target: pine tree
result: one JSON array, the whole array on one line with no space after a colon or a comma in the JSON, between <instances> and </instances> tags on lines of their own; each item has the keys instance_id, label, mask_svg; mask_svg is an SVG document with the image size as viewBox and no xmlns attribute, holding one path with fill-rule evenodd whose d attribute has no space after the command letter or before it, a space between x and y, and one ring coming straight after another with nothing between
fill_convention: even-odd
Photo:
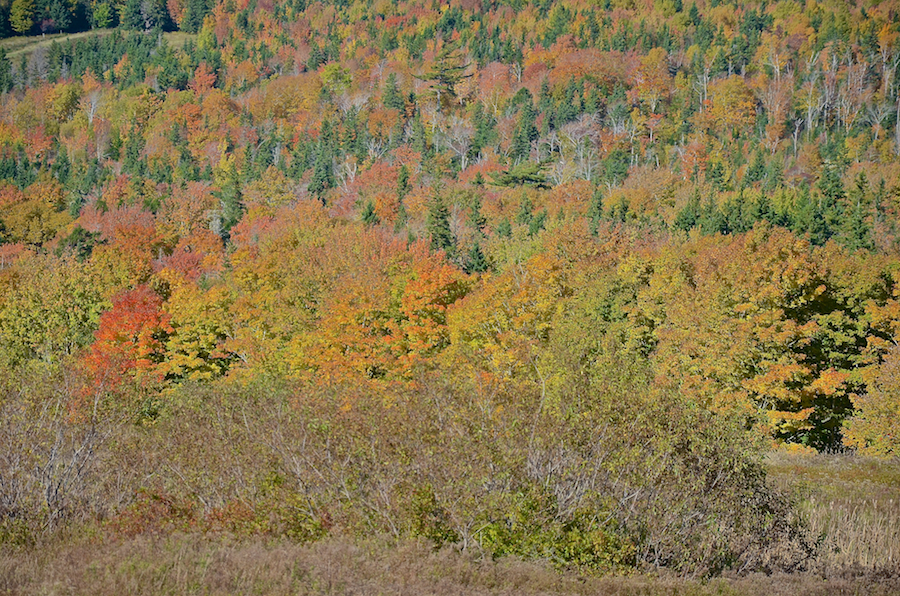
<instances>
[{"instance_id":1,"label":"pine tree","mask_svg":"<svg viewBox=\"0 0 900 596\"><path fill-rule=\"evenodd\" d=\"M431 250L443 250L447 255L452 257L455 254L456 242L450 227L450 213L443 200L439 194L435 194L429 203L426 227L431 239Z\"/></svg>"},{"instance_id":2,"label":"pine tree","mask_svg":"<svg viewBox=\"0 0 900 596\"><path fill-rule=\"evenodd\" d=\"M725 172L723 164L717 161L706 171L706 181L711 184L716 191L720 192L724 191L726 186L725 181Z\"/></svg>"},{"instance_id":3,"label":"pine tree","mask_svg":"<svg viewBox=\"0 0 900 596\"><path fill-rule=\"evenodd\" d=\"M394 232L398 233L407 225L409 217L407 211L403 202L401 201L399 204L395 221Z\"/></svg>"},{"instance_id":4,"label":"pine tree","mask_svg":"<svg viewBox=\"0 0 900 596\"><path fill-rule=\"evenodd\" d=\"M698 223L702 233L706 235L710 235L724 231L725 227L725 219L711 195L704 204L701 210L701 214Z\"/></svg>"},{"instance_id":5,"label":"pine tree","mask_svg":"<svg viewBox=\"0 0 900 596\"><path fill-rule=\"evenodd\" d=\"M765 177L766 171L766 166L764 156L762 150L757 150L754 160L747 172L746 178L749 183L760 181Z\"/></svg>"},{"instance_id":6,"label":"pine tree","mask_svg":"<svg viewBox=\"0 0 900 596\"><path fill-rule=\"evenodd\" d=\"M479 236L483 235L483 230L486 225L486 219L481 211L481 198L476 194L472 199L472 204L470 208L469 223Z\"/></svg>"},{"instance_id":7,"label":"pine tree","mask_svg":"<svg viewBox=\"0 0 900 596\"><path fill-rule=\"evenodd\" d=\"M529 157L531 150L531 142L539 138L539 132L535 124L536 116L534 108L529 98L525 103L520 111L518 123L514 131L511 152L512 159L524 160Z\"/></svg>"},{"instance_id":8,"label":"pine tree","mask_svg":"<svg viewBox=\"0 0 900 596\"><path fill-rule=\"evenodd\" d=\"M0 92L7 92L13 89L14 82L11 63L4 48L0 48Z\"/></svg>"},{"instance_id":9,"label":"pine tree","mask_svg":"<svg viewBox=\"0 0 900 596\"><path fill-rule=\"evenodd\" d=\"M629 205L626 199L623 195L620 195L618 201L610 207L609 214L609 220L614 222L625 223L629 218Z\"/></svg>"},{"instance_id":10,"label":"pine tree","mask_svg":"<svg viewBox=\"0 0 900 596\"><path fill-rule=\"evenodd\" d=\"M143 30L145 25L141 10L141 0L127 0L121 10L119 22L122 28L132 30Z\"/></svg>"},{"instance_id":11,"label":"pine tree","mask_svg":"<svg viewBox=\"0 0 900 596\"><path fill-rule=\"evenodd\" d=\"M467 256L464 270L468 273L482 273L487 272L490 266L480 246L479 242L476 241L471 248Z\"/></svg>"},{"instance_id":12,"label":"pine tree","mask_svg":"<svg viewBox=\"0 0 900 596\"><path fill-rule=\"evenodd\" d=\"M210 8L208 0L187 0L181 24L181 29L190 33L197 33L202 26L204 19L209 12Z\"/></svg>"},{"instance_id":13,"label":"pine tree","mask_svg":"<svg viewBox=\"0 0 900 596\"><path fill-rule=\"evenodd\" d=\"M96 4L95 4L91 13L91 24L93 28L107 28L113 25L113 11L108 2L101 2Z\"/></svg>"},{"instance_id":14,"label":"pine tree","mask_svg":"<svg viewBox=\"0 0 900 596\"><path fill-rule=\"evenodd\" d=\"M861 204L857 203L849 212L848 217L845 218L839 241L851 251L864 250L873 250L874 246L871 227L866 220L865 214L865 210Z\"/></svg>"},{"instance_id":15,"label":"pine tree","mask_svg":"<svg viewBox=\"0 0 900 596\"><path fill-rule=\"evenodd\" d=\"M400 167L398 174L398 178L397 191L398 199L402 202L411 190L410 179L410 173L408 168L405 164Z\"/></svg>"},{"instance_id":16,"label":"pine tree","mask_svg":"<svg viewBox=\"0 0 900 596\"><path fill-rule=\"evenodd\" d=\"M316 160L313 167L313 174L308 187L309 192L316 196L324 202L324 196L327 190L334 187L335 182L333 168L333 161L329 152L320 149L316 156Z\"/></svg>"},{"instance_id":17,"label":"pine tree","mask_svg":"<svg viewBox=\"0 0 900 596\"><path fill-rule=\"evenodd\" d=\"M57 156L51 169L61 184L65 185L69 178L71 165L65 145L60 145L58 149Z\"/></svg>"},{"instance_id":18,"label":"pine tree","mask_svg":"<svg viewBox=\"0 0 900 596\"><path fill-rule=\"evenodd\" d=\"M544 209L531 219L529 223L529 236L535 236L543 230L544 228L548 213L546 209Z\"/></svg>"},{"instance_id":19,"label":"pine tree","mask_svg":"<svg viewBox=\"0 0 900 596\"><path fill-rule=\"evenodd\" d=\"M405 102L401 92L397 84L395 73L390 73L387 78L382 96L383 104L386 108L398 110L402 112L405 108Z\"/></svg>"},{"instance_id":20,"label":"pine tree","mask_svg":"<svg viewBox=\"0 0 900 596\"><path fill-rule=\"evenodd\" d=\"M440 107L449 108L457 98L456 87L462 80L472 75L465 73L467 66L463 62L459 43L445 43L435 59L435 65L420 79L431 82L430 86Z\"/></svg>"},{"instance_id":21,"label":"pine tree","mask_svg":"<svg viewBox=\"0 0 900 596\"><path fill-rule=\"evenodd\" d=\"M380 219L377 214L375 210L375 205L370 199L365 205L363 212L361 216L361 220L368 226L374 226L380 223Z\"/></svg>"},{"instance_id":22,"label":"pine tree","mask_svg":"<svg viewBox=\"0 0 900 596\"><path fill-rule=\"evenodd\" d=\"M51 0L47 8L47 15L53 24L53 28L58 31L64 31L70 28L71 22L71 14L67 5L67 3L62 0Z\"/></svg>"},{"instance_id":23,"label":"pine tree","mask_svg":"<svg viewBox=\"0 0 900 596\"><path fill-rule=\"evenodd\" d=\"M675 228L685 231L689 231L697 225L701 214L701 207L699 193L695 190L685 207L679 212L673 224Z\"/></svg>"},{"instance_id":24,"label":"pine tree","mask_svg":"<svg viewBox=\"0 0 900 596\"><path fill-rule=\"evenodd\" d=\"M533 205L531 200L527 195L523 195L519 210L516 216L516 222L526 226L531 224L533 216Z\"/></svg>"},{"instance_id":25,"label":"pine tree","mask_svg":"<svg viewBox=\"0 0 900 596\"><path fill-rule=\"evenodd\" d=\"M589 220L590 231L592 235L597 235L603 216L603 195L600 188L596 188L590 200L587 216Z\"/></svg>"}]
</instances>

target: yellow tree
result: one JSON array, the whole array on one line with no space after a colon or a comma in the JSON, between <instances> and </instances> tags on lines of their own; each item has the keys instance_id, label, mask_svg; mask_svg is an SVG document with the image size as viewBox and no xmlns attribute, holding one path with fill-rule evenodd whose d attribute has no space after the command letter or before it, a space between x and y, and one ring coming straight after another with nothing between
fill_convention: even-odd
<instances>
[{"instance_id":1,"label":"yellow tree","mask_svg":"<svg viewBox=\"0 0 900 596\"><path fill-rule=\"evenodd\" d=\"M671 95L673 86L672 78L668 70L668 55L664 48L653 48L641 60L640 66L636 69L633 78L633 92L647 107L651 114L657 112L657 107Z\"/></svg>"},{"instance_id":2,"label":"yellow tree","mask_svg":"<svg viewBox=\"0 0 900 596\"><path fill-rule=\"evenodd\" d=\"M59 259L43 254L25 253L13 265L2 270L0 280L0 356L13 364L32 359L55 361L61 357L72 354L92 341L92 334L98 324L101 314L109 305L105 287L92 264L67 258Z\"/></svg>"},{"instance_id":3,"label":"yellow tree","mask_svg":"<svg viewBox=\"0 0 900 596\"><path fill-rule=\"evenodd\" d=\"M900 418L900 351L895 346L887 356L882 364L876 368L874 376L865 393L854 397L855 415L846 422L844 432L844 444L857 450L862 453L882 457L900 457L900 430L897 423Z\"/></svg>"},{"instance_id":4,"label":"yellow tree","mask_svg":"<svg viewBox=\"0 0 900 596\"><path fill-rule=\"evenodd\" d=\"M158 365L161 372L170 379L205 380L223 375L235 360L234 356L225 349L225 343L230 334L230 309L233 299L228 289L220 284L204 290L192 282L182 279L179 274L170 270L165 270L159 275L169 283L170 295L164 306L171 332L165 343L165 360Z\"/></svg>"},{"instance_id":5,"label":"yellow tree","mask_svg":"<svg viewBox=\"0 0 900 596\"><path fill-rule=\"evenodd\" d=\"M501 379L511 380L530 371L543 372L537 369L537 348L546 342L549 336L553 320L564 299L571 295L566 273L560 262L551 255L540 253L523 262L510 264L505 271L495 277L485 276L473 292L454 306L449 317L451 357L474 360Z\"/></svg>"},{"instance_id":6,"label":"yellow tree","mask_svg":"<svg viewBox=\"0 0 900 596\"><path fill-rule=\"evenodd\" d=\"M755 102L751 91L748 87L743 78L737 75L733 75L717 81L710 85L710 114L717 128L731 136L752 124L755 117Z\"/></svg>"}]
</instances>

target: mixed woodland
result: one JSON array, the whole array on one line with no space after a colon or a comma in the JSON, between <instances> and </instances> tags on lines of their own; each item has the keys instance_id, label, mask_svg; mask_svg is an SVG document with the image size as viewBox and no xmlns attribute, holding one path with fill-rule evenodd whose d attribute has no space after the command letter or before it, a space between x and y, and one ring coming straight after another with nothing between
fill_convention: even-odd
<instances>
[{"instance_id":1,"label":"mixed woodland","mask_svg":"<svg viewBox=\"0 0 900 596\"><path fill-rule=\"evenodd\" d=\"M516 555L590 573L659 568L701 577L727 570L813 569L823 538L812 533L789 493L767 479L764 452L849 453L898 461L900 441L900 2L790 0L339 0L328 2L253 0L2 0L0 9L0 152L0 542L25 548L66 532L89 532L96 540L174 532L225 532L312 541L331 535L414 537L495 556ZM28 50L4 44L40 35Z\"/></svg>"}]
</instances>

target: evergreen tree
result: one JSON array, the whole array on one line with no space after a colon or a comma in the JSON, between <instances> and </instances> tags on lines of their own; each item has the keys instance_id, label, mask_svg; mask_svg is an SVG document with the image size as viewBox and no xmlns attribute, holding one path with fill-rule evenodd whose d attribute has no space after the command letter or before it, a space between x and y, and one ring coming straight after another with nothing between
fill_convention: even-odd
<instances>
[{"instance_id":1,"label":"evergreen tree","mask_svg":"<svg viewBox=\"0 0 900 596\"><path fill-rule=\"evenodd\" d=\"M826 164L817 185L821 193L817 209L824 223L825 238L823 242L835 234L842 226L845 199L847 195L837 167Z\"/></svg>"},{"instance_id":2,"label":"evergreen tree","mask_svg":"<svg viewBox=\"0 0 900 596\"><path fill-rule=\"evenodd\" d=\"M512 227L510 221L505 217L499 224L497 230L497 236L504 238L508 238L512 236Z\"/></svg>"},{"instance_id":3,"label":"evergreen tree","mask_svg":"<svg viewBox=\"0 0 900 596\"><path fill-rule=\"evenodd\" d=\"M536 113L529 97L522 107L519 114L519 119L513 135L511 154L513 159L522 160L529 158L531 148L531 143L539 138L539 132L536 126Z\"/></svg>"},{"instance_id":4,"label":"evergreen tree","mask_svg":"<svg viewBox=\"0 0 900 596\"><path fill-rule=\"evenodd\" d=\"M478 241L476 241L471 248L467 256L464 270L468 273L483 273L489 270L489 263L482 250Z\"/></svg>"},{"instance_id":5,"label":"evergreen tree","mask_svg":"<svg viewBox=\"0 0 900 596\"><path fill-rule=\"evenodd\" d=\"M398 110L402 112L405 108L405 102L402 94L397 84L395 73L390 73L387 78L382 98L383 98L383 104L386 108Z\"/></svg>"},{"instance_id":6,"label":"evergreen tree","mask_svg":"<svg viewBox=\"0 0 900 596\"><path fill-rule=\"evenodd\" d=\"M452 257L455 253L456 241L450 227L450 215L449 211L440 195L436 193L429 203L426 225L431 241L431 250L443 250L448 256Z\"/></svg>"},{"instance_id":7,"label":"evergreen tree","mask_svg":"<svg viewBox=\"0 0 900 596\"><path fill-rule=\"evenodd\" d=\"M629 157L627 153L621 149L617 148L610 152L604 164L604 181L611 186L617 186L623 182L628 175L629 163Z\"/></svg>"},{"instance_id":8,"label":"evergreen tree","mask_svg":"<svg viewBox=\"0 0 900 596\"><path fill-rule=\"evenodd\" d=\"M144 146L144 140L140 130L136 123L132 123L132 129L124 144L123 172L138 176L143 176L146 172L146 162L142 157L142 153Z\"/></svg>"},{"instance_id":9,"label":"evergreen tree","mask_svg":"<svg viewBox=\"0 0 900 596\"><path fill-rule=\"evenodd\" d=\"M402 202L411 190L410 179L410 173L408 168L405 164L400 167L398 174L398 184L397 191L398 199Z\"/></svg>"},{"instance_id":10,"label":"evergreen tree","mask_svg":"<svg viewBox=\"0 0 900 596\"><path fill-rule=\"evenodd\" d=\"M70 172L71 165L65 145L60 145L58 149L57 155L52 168L54 174L61 184L65 185L68 181Z\"/></svg>"},{"instance_id":11,"label":"evergreen tree","mask_svg":"<svg viewBox=\"0 0 900 596\"><path fill-rule=\"evenodd\" d=\"M761 180L765 177L766 171L766 165L764 156L762 150L758 150L755 155L754 161L752 163L747 172L746 178L749 183L753 183Z\"/></svg>"},{"instance_id":12,"label":"evergreen tree","mask_svg":"<svg viewBox=\"0 0 900 596\"><path fill-rule=\"evenodd\" d=\"M603 209L603 196L600 188L596 188L591 197L587 214L589 221L590 231L592 235L597 235L604 212Z\"/></svg>"},{"instance_id":13,"label":"evergreen tree","mask_svg":"<svg viewBox=\"0 0 900 596\"><path fill-rule=\"evenodd\" d=\"M817 185L823 196L830 202L836 204L840 204L846 196L846 191L842 182L840 173L837 167L831 164L827 164L823 169L822 174Z\"/></svg>"},{"instance_id":14,"label":"evergreen tree","mask_svg":"<svg viewBox=\"0 0 900 596\"><path fill-rule=\"evenodd\" d=\"M11 91L14 85L14 81L11 62L8 58L5 48L0 48L0 93Z\"/></svg>"},{"instance_id":15,"label":"evergreen tree","mask_svg":"<svg viewBox=\"0 0 900 596\"><path fill-rule=\"evenodd\" d=\"M71 14L69 11L68 3L61 0L51 0L47 7L46 13L48 18L52 23L53 28L57 31L67 31L71 25Z\"/></svg>"},{"instance_id":16,"label":"evergreen tree","mask_svg":"<svg viewBox=\"0 0 900 596\"><path fill-rule=\"evenodd\" d=\"M210 4L208 0L187 0L180 29L190 33L197 33L202 26L204 19L211 9Z\"/></svg>"},{"instance_id":17,"label":"evergreen tree","mask_svg":"<svg viewBox=\"0 0 900 596\"><path fill-rule=\"evenodd\" d=\"M333 188L335 184L333 165L333 160L330 152L321 147L317 154L313 169L313 174L307 190L324 202L324 195L328 189Z\"/></svg>"},{"instance_id":18,"label":"evergreen tree","mask_svg":"<svg viewBox=\"0 0 900 596\"><path fill-rule=\"evenodd\" d=\"M372 226L376 225L381 222L375 210L374 202L370 200L366 202L363 212L362 211L361 220L368 226Z\"/></svg>"},{"instance_id":19,"label":"evergreen tree","mask_svg":"<svg viewBox=\"0 0 900 596\"><path fill-rule=\"evenodd\" d=\"M701 232L706 235L710 235L724 231L725 227L725 220L723 215L711 195L704 204L701 211L701 215L698 222Z\"/></svg>"},{"instance_id":20,"label":"evergreen tree","mask_svg":"<svg viewBox=\"0 0 900 596\"><path fill-rule=\"evenodd\" d=\"M483 235L483 230L486 225L486 219L481 211L481 198L477 195L472 196L472 203L470 208L469 221L470 226L474 229L479 236Z\"/></svg>"},{"instance_id":21,"label":"evergreen tree","mask_svg":"<svg viewBox=\"0 0 900 596\"><path fill-rule=\"evenodd\" d=\"M701 214L701 207L699 194L696 189L685 206L677 215L673 225L677 229L685 231L689 231L698 224Z\"/></svg>"},{"instance_id":22,"label":"evergreen tree","mask_svg":"<svg viewBox=\"0 0 900 596\"><path fill-rule=\"evenodd\" d=\"M409 217L407 211L403 202L401 201L398 206L397 214L395 220L394 232L398 233L407 225Z\"/></svg>"},{"instance_id":23,"label":"evergreen tree","mask_svg":"<svg viewBox=\"0 0 900 596\"><path fill-rule=\"evenodd\" d=\"M844 220L844 224L839 239L842 244L852 251L863 250L873 250L874 246L871 227L866 220L865 211L862 205L858 203L850 209L848 215Z\"/></svg>"},{"instance_id":24,"label":"evergreen tree","mask_svg":"<svg viewBox=\"0 0 900 596\"><path fill-rule=\"evenodd\" d=\"M91 13L91 26L94 28L107 28L113 26L114 22L113 17L113 10L108 2L99 2L93 6L93 9Z\"/></svg>"},{"instance_id":25,"label":"evergreen tree","mask_svg":"<svg viewBox=\"0 0 900 596\"><path fill-rule=\"evenodd\" d=\"M410 142L414 150L420 153L423 159L427 159L430 154L430 147L428 144L426 129L422 120L420 112L417 111L412 122L412 133Z\"/></svg>"},{"instance_id":26,"label":"evergreen tree","mask_svg":"<svg viewBox=\"0 0 900 596\"><path fill-rule=\"evenodd\" d=\"M473 122L475 130L470 150L471 155L476 156L486 147L490 145L494 141L496 121L492 115L486 111L483 104L479 102L476 104L473 116Z\"/></svg>"},{"instance_id":27,"label":"evergreen tree","mask_svg":"<svg viewBox=\"0 0 900 596\"><path fill-rule=\"evenodd\" d=\"M539 93L538 106L540 112L544 114L549 114L553 107L553 100L549 85L548 78L544 77L542 80Z\"/></svg>"},{"instance_id":28,"label":"evergreen tree","mask_svg":"<svg viewBox=\"0 0 900 596\"><path fill-rule=\"evenodd\" d=\"M701 21L699 11L695 2L692 2L691 6L688 12L688 18L691 24L695 26L699 25Z\"/></svg>"},{"instance_id":29,"label":"evergreen tree","mask_svg":"<svg viewBox=\"0 0 900 596\"><path fill-rule=\"evenodd\" d=\"M722 163L717 161L711 165L709 169L706 172L706 181L711 184L716 191L721 192L726 189L725 171Z\"/></svg>"},{"instance_id":30,"label":"evergreen tree","mask_svg":"<svg viewBox=\"0 0 900 596\"><path fill-rule=\"evenodd\" d=\"M548 213L546 209L544 209L531 219L529 223L529 235L534 236L544 229L544 228Z\"/></svg>"},{"instance_id":31,"label":"evergreen tree","mask_svg":"<svg viewBox=\"0 0 900 596\"><path fill-rule=\"evenodd\" d=\"M516 223L527 226L531 224L533 217L533 205L531 200L526 193L524 194L520 206L519 210L516 216Z\"/></svg>"},{"instance_id":32,"label":"evergreen tree","mask_svg":"<svg viewBox=\"0 0 900 596\"><path fill-rule=\"evenodd\" d=\"M450 107L457 98L456 87L462 80L472 75L465 73L467 65L463 63L463 58L459 42L445 43L435 59L434 66L420 79L431 82L430 86L437 100L438 104L442 109Z\"/></svg>"},{"instance_id":33,"label":"evergreen tree","mask_svg":"<svg viewBox=\"0 0 900 596\"><path fill-rule=\"evenodd\" d=\"M142 0L127 0L121 9L119 23L122 28L132 30L144 30L144 20L141 11Z\"/></svg>"},{"instance_id":34,"label":"evergreen tree","mask_svg":"<svg viewBox=\"0 0 900 596\"><path fill-rule=\"evenodd\" d=\"M242 218L244 211L244 206L241 188L241 182L236 169L233 164L227 170L216 176L219 189L213 193L220 201L220 228L219 233L226 242L230 236L229 232Z\"/></svg>"},{"instance_id":35,"label":"evergreen tree","mask_svg":"<svg viewBox=\"0 0 900 596\"><path fill-rule=\"evenodd\" d=\"M629 205L624 196L620 195L619 200L609 208L609 219L614 222L625 223L629 217Z\"/></svg>"},{"instance_id":36,"label":"evergreen tree","mask_svg":"<svg viewBox=\"0 0 900 596\"><path fill-rule=\"evenodd\" d=\"M324 196L327 190L335 187L334 165L335 143L336 145L335 135L331 123L325 119L322 124L313 169L312 177L308 186L308 190L324 202Z\"/></svg>"}]
</instances>

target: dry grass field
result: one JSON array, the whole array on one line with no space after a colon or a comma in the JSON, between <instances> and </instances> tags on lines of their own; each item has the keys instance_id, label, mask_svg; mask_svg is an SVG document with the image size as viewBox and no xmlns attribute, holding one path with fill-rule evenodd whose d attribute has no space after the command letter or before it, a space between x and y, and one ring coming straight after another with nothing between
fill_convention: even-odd
<instances>
[{"instance_id":1,"label":"dry grass field","mask_svg":"<svg viewBox=\"0 0 900 596\"><path fill-rule=\"evenodd\" d=\"M900 574L900 462L841 455L822 455L808 456L775 454L768 457L769 469L774 483L796 492L800 511L814 536L818 538L820 546L817 567L826 570L872 570L881 574Z\"/></svg>"},{"instance_id":2,"label":"dry grass field","mask_svg":"<svg viewBox=\"0 0 900 596\"><path fill-rule=\"evenodd\" d=\"M800 510L821 548L808 573L765 575L725 576L697 582L657 575L593 577L561 572L540 561L524 561L511 557L494 560L475 551L461 552L449 547L436 551L428 542L374 538L362 541L336 536L305 545L256 537L237 539L225 533L146 535L125 539L108 539L101 530L63 538L39 547L0 552L0 594L86 595L231 594L279 594L538 595L745 595L749 596L878 595L900 594L900 468L897 463L844 456L804 456L777 454L769 456L768 464L774 484L796 491Z\"/></svg>"},{"instance_id":3,"label":"dry grass field","mask_svg":"<svg viewBox=\"0 0 900 596\"><path fill-rule=\"evenodd\" d=\"M900 593L900 580L870 574L818 575L755 575L717 578L704 582L652 576L612 577L586 577L556 571L540 563L507 558L496 561L481 558L475 553L459 553L451 549L435 551L423 542L397 542L374 539L362 543L334 537L305 546L274 542L230 540L227 536L176 535L163 538L142 537L126 541L99 545L87 541L26 553L9 553L0 557L0 594L89 595L93 596L218 594L315 595L323 594L470 595L549 595L706 596L718 595L777 596L851 594L880 596Z\"/></svg>"}]
</instances>

